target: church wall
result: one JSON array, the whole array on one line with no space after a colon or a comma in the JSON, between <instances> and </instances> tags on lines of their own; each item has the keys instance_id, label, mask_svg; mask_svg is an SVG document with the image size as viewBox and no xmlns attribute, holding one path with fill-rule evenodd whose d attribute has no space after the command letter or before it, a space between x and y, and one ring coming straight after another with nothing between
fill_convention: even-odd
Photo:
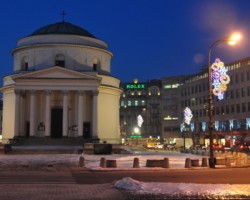
<instances>
[{"instance_id":1,"label":"church wall","mask_svg":"<svg viewBox=\"0 0 250 200\"><path fill-rule=\"evenodd\" d=\"M15 93L13 89L11 89L3 92L3 128L2 132L3 136L3 139L9 139L14 137L15 123Z\"/></svg>"},{"instance_id":2,"label":"church wall","mask_svg":"<svg viewBox=\"0 0 250 200\"><path fill-rule=\"evenodd\" d=\"M101 141L106 141L110 143L118 143L120 142L119 123L119 98L120 92L121 91L108 88L103 88L103 87L99 89L98 102L98 137L99 137Z\"/></svg>"},{"instance_id":3,"label":"church wall","mask_svg":"<svg viewBox=\"0 0 250 200\"><path fill-rule=\"evenodd\" d=\"M80 71L93 71L93 65L94 59L98 59L98 68L109 73L110 73L110 63L112 55L111 53L105 50L95 49L97 48L74 45L56 45L54 46L48 45L44 46L29 47L15 51L14 56L14 71L20 71L22 67L22 60L25 56L28 62L28 70L37 70L46 68L51 67L55 65L55 57L60 54L65 56L65 67L73 70Z\"/></svg>"},{"instance_id":4,"label":"church wall","mask_svg":"<svg viewBox=\"0 0 250 200\"><path fill-rule=\"evenodd\" d=\"M101 83L103 85L107 85L117 88L119 88L120 80L111 76L108 76L100 75L98 76L102 78Z\"/></svg>"},{"instance_id":5,"label":"church wall","mask_svg":"<svg viewBox=\"0 0 250 200\"><path fill-rule=\"evenodd\" d=\"M87 46L91 46L103 49L108 49L108 45L103 41L93 38L86 37L77 35L64 35L60 34L58 35L54 34L52 35L40 35L27 37L20 39L17 43L17 47L21 47L26 46L37 44L66 44L64 43L71 44L77 44Z\"/></svg>"}]
</instances>

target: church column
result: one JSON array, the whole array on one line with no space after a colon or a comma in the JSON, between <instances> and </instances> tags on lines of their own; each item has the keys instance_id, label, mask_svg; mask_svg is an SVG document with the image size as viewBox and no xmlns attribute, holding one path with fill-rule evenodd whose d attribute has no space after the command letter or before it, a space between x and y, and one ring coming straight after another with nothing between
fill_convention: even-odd
<instances>
[{"instance_id":1,"label":"church column","mask_svg":"<svg viewBox=\"0 0 250 200\"><path fill-rule=\"evenodd\" d=\"M35 123L36 119L35 114L35 92L36 91L32 90L30 92L30 136L35 136Z\"/></svg>"},{"instance_id":2,"label":"church column","mask_svg":"<svg viewBox=\"0 0 250 200\"><path fill-rule=\"evenodd\" d=\"M68 135L68 93L70 92L66 91L63 91L63 137L67 137Z\"/></svg>"},{"instance_id":3,"label":"church column","mask_svg":"<svg viewBox=\"0 0 250 200\"><path fill-rule=\"evenodd\" d=\"M45 91L46 95L46 100L45 115L45 137L49 137L51 133L51 108L50 104L51 92L52 91L49 90Z\"/></svg>"},{"instance_id":4,"label":"church column","mask_svg":"<svg viewBox=\"0 0 250 200\"><path fill-rule=\"evenodd\" d=\"M20 126L19 124L20 128L20 136L25 136L25 127L26 123L25 125L26 121L26 111L25 98L26 100L25 95L25 91L21 91L20 98L20 105L19 103L20 107Z\"/></svg>"},{"instance_id":5,"label":"church column","mask_svg":"<svg viewBox=\"0 0 250 200\"><path fill-rule=\"evenodd\" d=\"M81 137L83 134L83 97L84 91L78 91L78 137Z\"/></svg>"},{"instance_id":6,"label":"church column","mask_svg":"<svg viewBox=\"0 0 250 200\"><path fill-rule=\"evenodd\" d=\"M92 139L98 139L98 112L97 114L98 108L98 95L99 91L94 91L92 92L93 96L93 102L92 107L93 105L92 112Z\"/></svg>"},{"instance_id":7,"label":"church column","mask_svg":"<svg viewBox=\"0 0 250 200\"><path fill-rule=\"evenodd\" d=\"M15 123L14 136L19 136L20 132L20 95L21 91L19 90L15 90Z\"/></svg>"}]
</instances>

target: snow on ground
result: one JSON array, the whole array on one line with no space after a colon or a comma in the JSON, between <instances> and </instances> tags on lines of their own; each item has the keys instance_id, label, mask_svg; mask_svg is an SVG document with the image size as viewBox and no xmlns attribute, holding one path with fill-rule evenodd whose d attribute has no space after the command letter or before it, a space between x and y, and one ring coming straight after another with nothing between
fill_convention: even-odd
<instances>
[{"instance_id":1,"label":"snow on ground","mask_svg":"<svg viewBox=\"0 0 250 200\"><path fill-rule=\"evenodd\" d=\"M202 196L207 195L211 196L216 195L222 196L227 195L227 196L232 195L242 195L249 196L250 198L250 184L204 184L182 183L164 183L154 182L148 183L138 181L133 179L129 177L126 177L121 180L115 182L114 187L121 189L125 189L135 193L144 194L160 194L177 195L175 194L182 195L198 195Z\"/></svg>"},{"instance_id":2,"label":"snow on ground","mask_svg":"<svg viewBox=\"0 0 250 200\"><path fill-rule=\"evenodd\" d=\"M166 153L162 152L161 154L160 152L154 153L144 152L140 152L130 155L123 154L101 155L94 155L96 156L84 154L83 156L85 160L85 167L94 170L122 170L120 169L127 170L138 170L142 169L153 170L165 170L165 168L156 168L158 167L150 168L146 167L146 160L149 159L161 159L168 158L169 160L171 170L173 168L177 169L184 168L186 158L197 159L199 159L201 165L202 156L198 155L186 154L182 154L178 152L170 152ZM105 159L108 160L116 160L117 164L117 168L105 168L105 169L100 167L100 161L101 157L107 158ZM134 158L139 158L139 160L140 168L132 168L133 164Z\"/></svg>"},{"instance_id":3,"label":"snow on ground","mask_svg":"<svg viewBox=\"0 0 250 200\"><path fill-rule=\"evenodd\" d=\"M176 152L161 153L157 153L139 152L141 153L129 154L122 154L100 155L78 154L16 154L0 154L0 168L7 167L38 166L49 166L49 165L65 167L75 167L79 165L79 160L82 155L84 158L84 164L86 168L94 170L138 170L142 169L155 170L166 170L163 168L150 168L146 167L146 159L164 159L165 157L169 158L170 168L175 168L177 169L184 168L185 164L185 158L198 158L201 163L202 156L189 154L183 154ZM117 164L117 168L104 168L100 167L100 161L103 156L107 160L116 160ZM139 158L140 168L132 168L134 158Z\"/></svg>"},{"instance_id":4,"label":"snow on ground","mask_svg":"<svg viewBox=\"0 0 250 200\"><path fill-rule=\"evenodd\" d=\"M201 161L204 156L188 154L182 154L177 152L157 153L144 152L135 153L133 154L123 154L101 155L73 154L31 154L27 155L17 154L19 155L3 154L0 155L0 171L8 168L12 170L18 170L24 167L29 167L29 169L37 169L43 166L47 167L52 165L56 169L71 167L75 167L79 166L79 159L83 155L85 167L92 170L141 170L145 169L150 170L167 170L163 168L151 168L145 167L147 159L164 159L165 157L169 158L170 168L173 169L184 169L186 158L197 158ZM221 197L224 195L244 195L250 198L250 184L202 184L184 183L180 183L142 182L133 179L129 177L126 177L114 183L115 188L123 189L138 194L150 194L193 195L203 196L212 195L218 195ZM100 161L101 157L105 157L107 159L116 159L117 163L117 168L100 168ZM140 168L132 168L134 158L139 158Z\"/></svg>"}]
</instances>

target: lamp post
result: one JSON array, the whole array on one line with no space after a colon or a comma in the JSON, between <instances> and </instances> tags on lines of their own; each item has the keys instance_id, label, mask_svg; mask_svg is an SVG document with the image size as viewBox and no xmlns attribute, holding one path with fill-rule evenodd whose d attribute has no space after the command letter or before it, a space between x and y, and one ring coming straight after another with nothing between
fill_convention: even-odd
<instances>
[{"instance_id":1,"label":"lamp post","mask_svg":"<svg viewBox=\"0 0 250 200\"><path fill-rule=\"evenodd\" d=\"M140 131L139 127L134 127L134 131L136 139L136 145L138 145L138 139Z\"/></svg>"},{"instance_id":2,"label":"lamp post","mask_svg":"<svg viewBox=\"0 0 250 200\"><path fill-rule=\"evenodd\" d=\"M214 128L213 109L213 97L212 78L212 72L210 64L211 52L214 46L215 46L219 43L223 42L227 42L229 45L233 45L242 37L238 34L234 34L234 35L217 40L210 46L208 53L208 80L209 98L208 106L209 114L209 133L210 149L210 153L209 164L210 168L214 168L215 166L215 161L213 149L213 137L212 133Z\"/></svg>"}]
</instances>

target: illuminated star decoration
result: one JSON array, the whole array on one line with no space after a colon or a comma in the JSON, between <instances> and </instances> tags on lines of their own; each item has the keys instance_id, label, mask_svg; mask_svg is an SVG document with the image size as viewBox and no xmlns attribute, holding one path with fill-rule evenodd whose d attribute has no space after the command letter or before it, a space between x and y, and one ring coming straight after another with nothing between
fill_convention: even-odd
<instances>
[{"instance_id":1,"label":"illuminated star decoration","mask_svg":"<svg viewBox=\"0 0 250 200\"><path fill-rule=\"evenodd\" d=\"M138 115L137 118L137 124L140 128L141 127L144 120L143 119L141 115Z\"/></svg>"},{"instance_id":2,"label":"illuminated star decoration","mask_svg":"<svg viewBox=\"0 0 250 200\"><path fill-rule=\"evenodd\" d=\"M184 123L188 124L189 125L193 116L192 111L191 112L190 108L186 107L183 112L184 116Z\"/></svg>"},{"instance_id":3,"label":"illuminated star decoration","mask_svg":"<svg viewBox=\"0 0 250 200\"><path fill-rule=\"evenodd\" d=\"M225 68L223 61L222 63L218 57L214 62L211 67L212 71L212 84L214 88L213 89L213 94L219 97L217 98L220 100L222 100L224 97L225 92L227 89L227 85L230 81L230 77L226 74L228 70L227 71L226 66Z\"/></svg>"}]
</instances>

